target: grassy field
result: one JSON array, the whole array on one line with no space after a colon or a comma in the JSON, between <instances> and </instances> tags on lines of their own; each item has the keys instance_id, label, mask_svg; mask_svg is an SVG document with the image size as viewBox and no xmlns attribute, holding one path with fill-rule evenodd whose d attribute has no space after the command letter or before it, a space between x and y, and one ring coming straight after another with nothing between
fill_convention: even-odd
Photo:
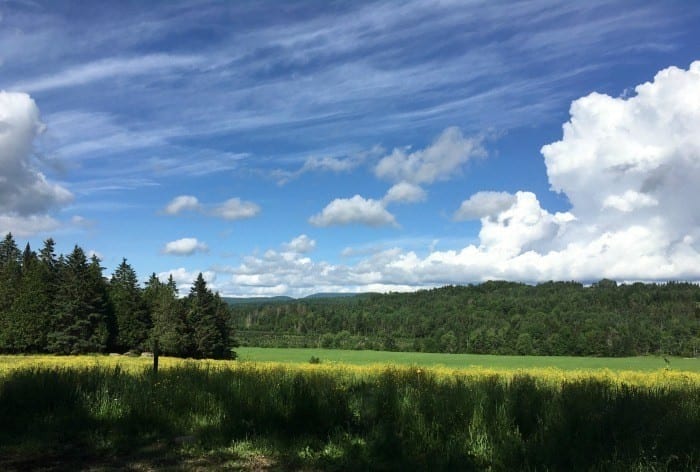
<instances>
[{"instance_id":1,"label":"grassy field","mask_svg":"<svg viewBox=\"0 0 700 472\"><path fill-rule=\"evenodd\" d=\"M508 356L404 352L364 351L306 348L267 348L241 347L236 349L240 359L245 361L264 362L305 363L313 356L324 362L364 365L381 364L427 366L442 366L455 369L466 369L474 367L503 370L543 368L553 368L565 370L594 370L607 369L615 371L641 371L645 372L668 368L675 371L700 372L700 358L668 358L668 363L661 357L602 358L580 357L528 356Z\"/></svg>"},{"instance_id":2,"label":"grassy field","mask_svg":"<svg viewBox=\"0 0 700 472\"><path fill-rule=\"evenodd\" d=\"M437 355L288 349L240 349L242 361L194 361L161 357L161 369L156 376L149 369L152 359L109 356L0 356L0 470L275 470L625 470L700 470L697 440L700 435L700 373L676 370L677 359L670 359L671 370L640 360L641 370L630 370L634 364L619 364L619 371L606 360ZM322 364L309 364L311 355L322 358ZM524 359L541 363L517 364ZM596 360L603 364L584 364Z\"/></svg>"}]
</instances>

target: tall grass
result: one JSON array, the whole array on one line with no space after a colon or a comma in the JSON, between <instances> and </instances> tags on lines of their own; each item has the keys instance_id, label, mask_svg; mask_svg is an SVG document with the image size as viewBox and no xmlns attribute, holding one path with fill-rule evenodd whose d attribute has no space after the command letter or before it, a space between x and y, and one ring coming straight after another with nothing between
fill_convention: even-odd
<instances>
[{"instance_id":1,"label":"tall grass","mask_svg":"<svg viewBox=\"0 0 700 472\"><path fill-rule=\"evenodd\" d=\"M99 457L116 457L138 448L154 447L178 448L178 438L189 437L200 451L221 450L250 439L272 445L268 451L280 467L337 470L627 470L644 468L694 470L700 469L700 383L697 378L660 373L650 381L629 381L610 375L538 375L514 372L508 375L486 371L450 372L413 367L353 368L311 365L302 366L235 363L184 363L161 370L156 377L149 370L100 365L77 367L30 366L8 369L0 377L0 468L22 467L28 461L57 460L80 467Z\"/></svg>"}]
</instances>

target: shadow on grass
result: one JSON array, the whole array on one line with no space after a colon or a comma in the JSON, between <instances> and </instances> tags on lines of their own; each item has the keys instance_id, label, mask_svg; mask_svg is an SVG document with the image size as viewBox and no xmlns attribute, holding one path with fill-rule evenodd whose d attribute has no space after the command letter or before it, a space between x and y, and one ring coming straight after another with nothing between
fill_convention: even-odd
<instances>
[{"instance_id":1,"label":"shadow on grass","mask_svg":"<svg viewBox=\"0 0 700 472\"><path fill-rule=\"evenodd\" d=\"M159 372L126 373L118 369L23 369L0 376L0 470L339 470L596 470L699 469L700 463L696 438L700 436L700 390L694 383L676 387L626 387L594 379L566 382L559 385L544 384L524 374L507 381L497 376L441 379L425 370L388 368L366 377L342 377L341 373L243 367L232 370L185 367Z\"/></svg>"}]
</instances>

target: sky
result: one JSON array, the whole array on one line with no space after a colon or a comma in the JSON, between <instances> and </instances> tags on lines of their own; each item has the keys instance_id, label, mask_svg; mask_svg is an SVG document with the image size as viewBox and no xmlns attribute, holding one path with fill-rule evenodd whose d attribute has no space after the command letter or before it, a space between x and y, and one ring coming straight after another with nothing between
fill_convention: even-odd
<instances>
[{"instance_id":1,"label":"sky","mask_svg":"<svg viewBox=\"0 0 700 472\"><path fill-rule=\"evenodd\" d=\"M38 248L51 236L64 254L77 245L101 258L107 277L125 257L144 282L152 272L164 280L171 274L184 294L200 271L212 288L227 296L303 296L319 292L401 291L498 279L534 283L551 280L700 281L700 9L696 1L424 1L220 1L104 2L0 0L0 234L11 232L19 244Z\"/></svg>"}]
</instances>

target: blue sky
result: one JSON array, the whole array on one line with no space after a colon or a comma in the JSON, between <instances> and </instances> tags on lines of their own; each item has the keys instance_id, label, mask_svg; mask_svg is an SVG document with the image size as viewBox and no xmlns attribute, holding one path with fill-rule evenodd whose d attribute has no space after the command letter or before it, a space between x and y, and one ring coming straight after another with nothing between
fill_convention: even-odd
<instances>
[{"instance_id":1,"label":"blue sky","mask_svg":"<svg viewBox=\"0 0 700 472\"><path fill-rule=\"evenodd\" d=\"M114 2L0 1L0 230L37 247L50 235L63 253L77 244L100 255L108 276L125 256L141 276L172 274L184 289L201 270L215 289L226 295L304 295L321 291L390 291L487 280L641 280L700 280L700 205L695 184L700 173L700 55L700 5L692 1L640 2L612 1L566 2L536 0L519 2L476 1L340 2Z\"/></svg>"}]
</instances>

